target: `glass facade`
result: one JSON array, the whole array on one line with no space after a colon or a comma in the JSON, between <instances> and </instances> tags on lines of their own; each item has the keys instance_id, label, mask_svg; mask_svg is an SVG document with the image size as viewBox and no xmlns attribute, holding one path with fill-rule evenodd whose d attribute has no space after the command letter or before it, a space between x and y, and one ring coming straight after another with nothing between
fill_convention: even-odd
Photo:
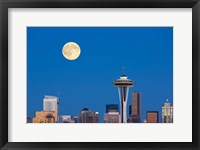
<instances>
[{"instance_id":1,"label":"glass facade","mask_svg":"<svg viewBox=\"0 0 200 150\"><path fill-rule=\"evenodd\" d=\"M111 112L119 112L118 107L118 105L116 104L110 104L106 105L106 113Z\"/></svg>"},{"instance_id":2,"label":"glass facade","mask_svg":"<svg viewBox=\"0 0 200 150\"><path fill-rule=\"evenodd\" d=\"M43 111L54 111L55 113L55 121L57 124L58 120L58 115L59 111L58 113L59 107L59 101L58 97L50 96L45 96L43 100Z\"/></svg>"}]
</instances>

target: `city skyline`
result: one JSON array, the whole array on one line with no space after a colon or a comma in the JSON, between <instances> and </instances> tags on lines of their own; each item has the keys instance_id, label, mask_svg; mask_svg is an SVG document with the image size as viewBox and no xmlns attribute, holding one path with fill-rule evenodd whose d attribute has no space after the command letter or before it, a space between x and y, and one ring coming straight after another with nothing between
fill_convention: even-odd
<instances>
[{"instance_id":1,"label":"city skyline","mask_svg":"<svg viewBox=\"0 0 200 150\"><path fill-rule=\"evenodd\" d=\"M35 117L33 118L27 117L27 123L101 123L99 120L99 112L90 110L89 108L83 108L78 116L74 116L70 114L59 115L59 98L54 96L46 96L45 94L43 101L43 110L38 111L35 111ZM141 101L141 93L139 92L132 92L132 102L129 108L129 113L127 121L127 123L173 123L173 106L169 101L167 98L166 101L162 106L162 118L160 122L158 116L160 112L153 110L145 112L146 113L146 117L143 122L141 119L141 115L142 111L141 110L142 106ZM124 111L119 111L119 107L118 104L108 104L107 103L106 108L104 115L104 122L102 123L126 123L120 119L123 115Z\"/></svg>"},{"instance_id":2,"label":"city skyline","mask_svg":"<svg viewBox=\"0 0 200 150\"><path fill-rule=\"evenodd\" d=\"M60 108L60 115L65 114L78 115L81 109L85 107L100 112L100 122L103 122L103 116L106 104L119 104L119 99L117 89L113 87L112 82L122 74L122 66L126 66L126 73L130 79L137 83L130 89L130 93L134 91L140 91L142 94L142 112L154 110L159 111L159 119L161 114L161 106L166 99L169 99L173 105L173 27L28 27L27 30L27 101L27 115L33 118L35 110L42 110L42 105L41 101L44 95L51 95L59 97L60 103L64 104ZM81 54L77 60L69 61L64 58L62 54L62 48L64 44L72 41L78 43L81 49ZM129 95L127 107L131 104L130 94ZM144 112L142 115L142 122L145 118Z\"/></svg>"}]
</instances>

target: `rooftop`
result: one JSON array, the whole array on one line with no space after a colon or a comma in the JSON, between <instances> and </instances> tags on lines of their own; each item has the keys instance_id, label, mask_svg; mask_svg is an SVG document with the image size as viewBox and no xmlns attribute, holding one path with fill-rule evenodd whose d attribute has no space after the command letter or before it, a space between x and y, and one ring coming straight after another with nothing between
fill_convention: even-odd
<instances>
[{"instance_id":1,"label":"rooftop","mask_svg":"<svg viewBox=\"0 0 200 150\"><path fill-rule=\"evenodd\" d=\"M58 99L58 97L54 96L45 95L46 96L43 98L47 99L54 98Z\"/></svg>"}]
</instances>

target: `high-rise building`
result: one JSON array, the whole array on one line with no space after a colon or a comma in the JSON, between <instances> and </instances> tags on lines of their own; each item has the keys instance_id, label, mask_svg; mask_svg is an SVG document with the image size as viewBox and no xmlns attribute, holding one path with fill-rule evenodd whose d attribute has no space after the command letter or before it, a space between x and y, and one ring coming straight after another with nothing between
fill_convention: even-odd
<instances>
[{"instance_id":1,"label":"high-rise building","mask_svg":"<svg viewBox=\"0 0 200 150\"><path fill-rule=\"evenodd\" d=\"M147 111L146 116L147 123L158 123L159 122L158 117L158 111Z\"/></svg>"},{"instance_id":2,"label":"high-rise building","mask_svg":"<svg viewBox=\"0 0 200 150\"><path fill-rule=\"evenodd\" d=\"M33 118L33 123L55 123L55 118L56 116L55 111L36 111L35 114L35 118Z\"/></svg>"},{"instance_id":3,"label":"high-rise building","mask_svg":"<svg viewBox=\"0 0 200 150\"><path fill-rule=\"evenodd\" d=\"M163 106L162 104L162 123L173 123L173 107L169 101L168 98L164 104Z\"/></svg>"},{"instance_id":4,"label":"high-rise building","mask_svg":"<svg viewBox=\"0 0 200 150\"><path fill-rule=\"evenodd\" d=\"M118 107L118 105L116 104L107 104L106 107L106 113L111 112L119 112Z\"/></svg>"},{"instance_id":5,"label":"high-rise building","mask_svg":"<svg viewBox=\"0 0 200 150\"><path fill-rule=\"evenodd\" d=\"M123 75L119 77L121 78L116 80L112 83L118 88L119 99L120 103L120 118L119 122L122 123L126 123L127 121L127 104L128 96L129 88L133 86L132 85L135 83L131 80L130 81L126 75Z\"/></svg>"},{"instance_id":6,"label":"high-rise building","mask_svg":"<svg viewBox=\"0 0 200 150\"><path fill-rule=\"evenodd\" d=\"M120 113L119 115L118 106L117 104L109 104L107 105L106 106L106 113L104 113L104 123L119 123Z\"/></svg>"},{"instance_id":7,"label":"high-rise building","mask_svg":"<svg viewBox=\"0 0 200 150\"><path fill-rule=\"evenodd\" d=\"M93 112L87 108L84 108L81 112L79 116L79 123L99 123L99 113L97 112Z\"/></svg>"},{"instance_id":8,"label":"high-rise building","mask_svg":"<svg viewBox=\"0 0 200 150\"><path fill-rule=\"evenodd\" d=\"M57 124L59 117L58 119L59 107L59 101L58 97L52 96L45 96L43 100L43 111L54 111L55 113L55 121Z\"/></svg>"},{"instance_id":9,"label":"high-rise building","mask_svg":"<svg viewBox=\"0 0 200 150\"><path fill-rule=\"evenodd\" d=\"M141 123L141 93L139 92L133 92L132 95L132 102L130 106L129 107L129 121L127 122L137 123Z\"/></svg>"}]
</instances>

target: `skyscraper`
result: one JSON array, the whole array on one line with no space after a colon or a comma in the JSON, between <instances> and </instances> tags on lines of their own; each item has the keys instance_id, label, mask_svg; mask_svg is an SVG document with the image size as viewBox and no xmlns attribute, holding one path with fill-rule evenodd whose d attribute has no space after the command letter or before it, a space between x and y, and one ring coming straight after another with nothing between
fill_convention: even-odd
<instances>
[{"instance_id":1,"label":"skyscraper","mask_svg":"<svg viewBox=\"0 0 200 150\"><path fill-rule=\"evenodd\" d=\"M81 112L79 116L79 123L99 123L99 113L97 112L93 112L87 108L84 108Z\"/></svg>"},{"instance_id":2,"label":"skyscraper","mask_svg":"<svg viewBox=\"0 0 200 150\"><path fill-rule=\"evenodd\" d=\"M55 122L58 123L58 119L59 107L59 101L58 97L52 96L45 96L43 100L43 111L55 111Z\"/></svg>"},{"instance_id":3,"label":"skyscraper","mask_svg":"<svg viewBox=\"0 0 200 150\"><path fill-rule=\"evenodd\" d=\"M115 80L113 83L118 89L119 98L120 104L120 122L122 123L126 123L127 121L127 111L126 113L127 108L127 104L128 96L129 88L133 86L132 85L135 83L133 81L128 79L129 78L125 75L120 76L120 79Z\"/></svg>"},{"instance_id":4,"label":"skyscraper","mask_svg":"<svg viewBox=\"0 0 200 150\"><path fill-rule=\"evenodd\" d=\"M137 123L141 123L141 93L139 92L133 92L132 95L132 103L129 107L129 116L130 114L129 118L129 122Z\"/></svg>"},{"instance_id":5,"label":"skyscraper","mask_svg":"<svg viewBox=\"0 0 200 150\"><path fill-rule=\"evenodd\" d=\"M159 122L158 119L158 111L147 111L146 115L147 123L158 123Z\"/></svg>"},{"instance_id":6,"label":"skyscraper","mask_svg":"<svg viewBox=\"0 0 200 150\"><path fill-rule=\"evenodd\" d=\"M170 103L168 99L167 99L165 103L164 104L163 106L162 104L162 123L173 123L173 107Z\"/></svg>"}]
</instances>

